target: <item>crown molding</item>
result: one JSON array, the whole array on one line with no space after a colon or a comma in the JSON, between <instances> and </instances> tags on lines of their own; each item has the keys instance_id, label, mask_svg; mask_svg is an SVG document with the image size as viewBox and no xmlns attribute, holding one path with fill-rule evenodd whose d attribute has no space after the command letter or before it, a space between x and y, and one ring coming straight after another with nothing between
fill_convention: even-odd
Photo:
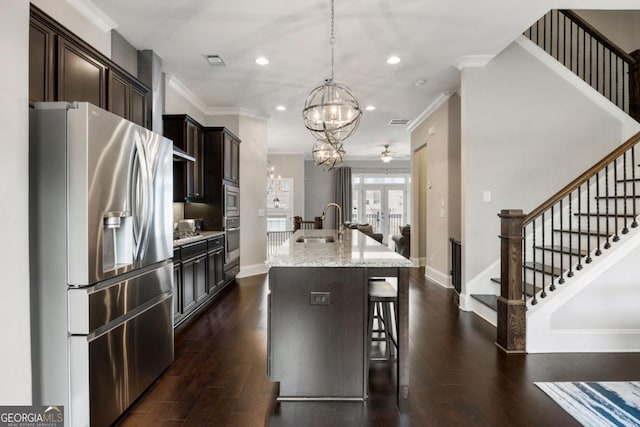
<instances>
[{"instance_id":1,"label":"crown molding","mask_svg":"<svg viewBox=\"0 0 640 427\"><path fill-rule=\"evenodd\" d=\"M65 0L83 16L99 29L107 34L110 30L118 28L117 24L99 8L89 0Z\"/></svg>"},{"instance_id":2,"label":"crown molding","mask_svg":"<svg viewBox=\"0 0 640 427\"><path fill-rule=\"evenodd\" d=\"M246 108L240 107L207 107L202 111L207 115L213 116L228 115L237 115L246 117L251 118L263 120L268 120L270 116L261 114L254 110Z\"/></svg>"},{"instance_id":3,"label":"crown molding","mask_svg":"<svg viewBox=\"0 0 640 427\"><path fill-rule=\"evenodd\" d=\"M206 111L208 107L207 107L202 100L189 89L178 79L173 75L169 75L168 85L184 98L192 104L197 108L206 116L205 110Z\"/></svg>"},{"instance_id":4,"label":"crown molding","mask_svg":"<svg viewBox=\"0 0 640 427\"><path fill-rule=\"evenodd\" d=\"M208 107L203 101L181 82L178 78L173 75L169 77L168 83L170 87L192 104L205 116L221 116L225 115L240 116L262 120L268 120L269 117L259 113L253 110L241 107Z\"/></svg>"},{"instance_id":5,"label":"crown molding","mask_svg":"<svg viewBox=\"0 0 640 427\"><path fill-rule=\"evenodd\" d=\"M452 90L443 92L419 115L407 126L407 131L412 132L419 126L432 114L446 102L456 91Z\"/></svg>"},{"instance_id":6,"label":"crown molding","mask_svg":"<svg viewBox=\"0 0 640 427\"><path fill-rule=\"evenodd\" d=\"M496 55L468 55L459 58L452 64L454 67L461 71L467 68L480 68L486 66Z\"/></svg>"}]
</instances>

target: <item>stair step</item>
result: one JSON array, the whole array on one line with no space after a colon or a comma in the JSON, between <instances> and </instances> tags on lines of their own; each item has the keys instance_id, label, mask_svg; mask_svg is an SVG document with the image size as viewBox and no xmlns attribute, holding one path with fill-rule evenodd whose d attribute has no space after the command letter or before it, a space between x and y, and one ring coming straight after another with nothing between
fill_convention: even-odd
<instances>
[{"instance_id":1,"label":"stair step","mask_svg":"<svg viewBox=\"0 0 640 427\"><path fill-rule=\"evenodd\" d=\"M584 257L588 255L588 251L584 249L580 250L575 247L545 246L535 246L534 248L553 252L576 256L582 256Z\"/></svg>"},{"instance_id":2,"label":"stair step","mask_svg":"<svg viewBox=\"0 0 640 427\"><path fill-rule=\"evenodd\" d=\"M528 262L524 264L525 268L526 268L549 275L560 276L567 270L563 270L557 267L554 267L540 263Z\"/></svg>"},{"instance_id":3,"label":"stair step","mask_svg":"<svg viewBox=\"0 0 640 427\"><path fill-rule=\"evenodd\" d=\"M572 230L566 229L555 229L552 231L556 232L567 233L576 234L580 234L594 236L604 237L608 237L613 235L613 233L609 234L605 232L601 231L599 234L597 231L592 230L587 232L586 230L570 229Z\"/></svg>"},{"instance_id":4,"label":"stair step","mask_svg":"<svg viewBox=\"0 0 640 427\"><path fill-rule=\"evenodd\" d=\"M525 292L528 297L532 297L534 294L534 288L533 284L529 283L525 283ZM497 278L491 278L490 280L493 282L500 284L501 280L499 277ZM535 293L539 292L542 288L540 286L536 286L535 289Z\"/></svg>"},{"instance_id":5,"label":"stair step","mask_svg":"<svg viewBox=\"0 0 640 427\"><path fill-rule=\"evenodd\" d=\"M487 306L495 311L497 311L497 302L498 296L494 295L476 294L471 294L470 296L483 304Z\"/></svg>"},{"instance_id":6,"label":"stair step","mask_svg":"<svg viewBox=\"0 0 640 427\"><path fill-rule=\"evenodd\" d=\"M621 218L625 217L629 218L633 218L636 216L631 213L627 213L626 215L622 214L608 213L610 214L604 213L597 213L589 212L591 213L582 212L578 212L580 213L575 213L572 215L576 216L580 216L584 217L588 216L595 217L608 217L612 218L616 217Z\"/></svg>"}]
</instances>

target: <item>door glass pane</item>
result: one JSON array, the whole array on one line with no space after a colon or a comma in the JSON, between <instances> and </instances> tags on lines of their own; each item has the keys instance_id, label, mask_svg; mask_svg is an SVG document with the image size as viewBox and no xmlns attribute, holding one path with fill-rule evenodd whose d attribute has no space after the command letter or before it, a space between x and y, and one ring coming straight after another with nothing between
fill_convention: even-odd
<instances>
[{"instance_id":1,"label":"door glass pane","mask_svg":"<svg viewBox=\"0 0 640 427\"><path fill-rule=\"evenodd\" d=\"M394 234L399 233L399 227L405 224L405 206L404 199L405 191L401 189L391 189L387 191L388 201L388 213L387 217L389 221L389 234Z\"/></svg>"},{"instance_id":2,"label":"door glass pane","mask_svg":"<svg viewBox=\"0 0 640 427\"><path fill-rule=\"evenodd\" d=\"M374 232L378 233L380 230L381 210L382 194L381 190L366 190L365 193L364 207L365 209L365 222L371 224L373 228Z\"/></svg>"}]
</instances>

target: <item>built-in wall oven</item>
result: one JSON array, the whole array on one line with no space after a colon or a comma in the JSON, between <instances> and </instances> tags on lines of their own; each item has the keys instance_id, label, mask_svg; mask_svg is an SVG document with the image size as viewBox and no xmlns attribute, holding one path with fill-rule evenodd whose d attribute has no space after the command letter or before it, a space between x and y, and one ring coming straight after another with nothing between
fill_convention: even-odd
<instances>
[{"instance_id":1,"label":"built-in wall oven","mask_svg":"<svg viewBox=\"0 0 640 427\"><path fill-rule=\"evenodd\" d=\"M237 261L240 255L240 217L227 217L225 220L225 264L232 264Z\"/></svg>"}]
</instances>

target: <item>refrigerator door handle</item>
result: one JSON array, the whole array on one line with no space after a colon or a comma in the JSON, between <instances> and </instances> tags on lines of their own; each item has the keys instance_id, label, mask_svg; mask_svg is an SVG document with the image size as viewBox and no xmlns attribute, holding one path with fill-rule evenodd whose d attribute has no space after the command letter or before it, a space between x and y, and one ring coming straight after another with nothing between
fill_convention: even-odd
<instances>
[{"instance_id":1,"label":"refrigerator door handle","mask_svg":"<svg viewBox=\"0 0 640 427\"><path fill-rule=\"evenodd\" d=\"M150 185L147 165L146 154L138 132L134 137L135 146L132 176L132 188L131 188L134 216L134 242L135 246L134 253L134 258L138 261L142 259L145 251L148 238L149 228L149 215L150 211L148 198Z\"/></svg>"}]
</instances>

